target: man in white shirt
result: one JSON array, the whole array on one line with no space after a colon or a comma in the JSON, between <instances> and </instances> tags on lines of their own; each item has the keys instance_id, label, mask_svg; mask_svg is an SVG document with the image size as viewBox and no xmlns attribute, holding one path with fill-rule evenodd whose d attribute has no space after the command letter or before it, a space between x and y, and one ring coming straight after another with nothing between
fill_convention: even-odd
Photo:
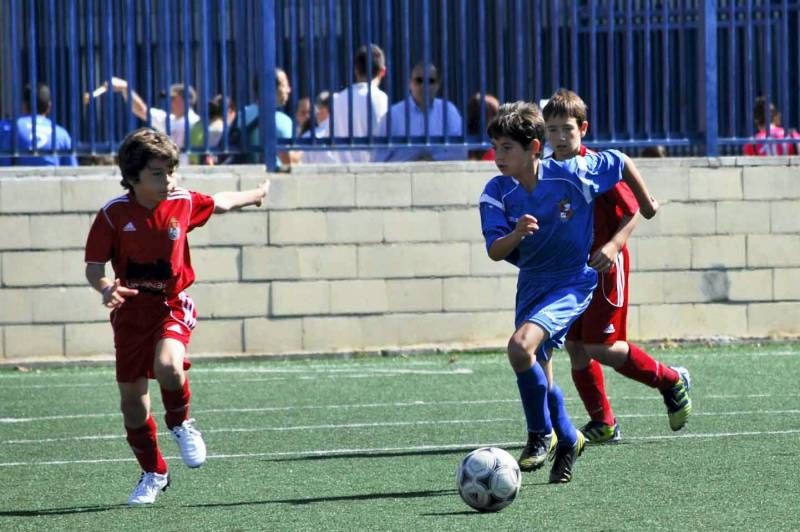
<instances>
[{"instance_id":1,"label":"man in white shirt","mask_svg":"<svg viewBox=\"0 0 800 532\"><path fill-rule=\"evenodd\" d=\"M169 118L169 135L181 150L188 148L188 137L186 133L196 123L200 121L200 117L193 109L196 103L196 93L193 87L180 84L172 84L169 89L170 103L170 111L169 116L164 109L149 107L151 127L163 133L167 133L167 122ZM144 121L148 121L148 106L137 92L131 90L132 108L133 114ZM113 91L121 94L127 101L128 93L128 81L113 76L111 81ZM189 105L185 102L188 95ZM188 115L188 130L186 123Z\"/></svg>"},{"instance_id":2,"label":"man in white shirt","mask_svg":"<svg viewBox=\"0 0 800 532\"><path fill-rule=\"evenodd\" d=\"M354 70L356 83L334 95L332 108L334 137L346 137L361 138L368 137L370 133L374 136L379 136L378 129L379 123L388 110L388 96L378 87L386 72L386 62L384 53L381 48L375 45L365 45L358 49L355 58ZM330 153L336 161L341 163L356 162L367 162L372 160L372 150L334 150ZM351 99L352 97L352 131L350 125Z\"/></svg>"}]
</instances>

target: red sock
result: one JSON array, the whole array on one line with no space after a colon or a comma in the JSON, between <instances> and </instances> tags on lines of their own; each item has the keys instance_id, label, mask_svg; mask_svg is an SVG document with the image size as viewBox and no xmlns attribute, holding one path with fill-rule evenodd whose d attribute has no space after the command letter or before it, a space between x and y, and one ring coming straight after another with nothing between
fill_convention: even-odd
<instances>
[{"instance_id":1,"label":"red sock","mask_svg":"<svg viewBox=\"0 0 800 532\"><path fill-rule=\"evenodd\" d=\"M581 399L592 420L609 425L613 425L615 421L615 417L612 410L604 389L604 380L602 367L597 361L591 360L589 365L585 369L579 370L572 369L572 378Z\"/></svg>"},{"instance_id":2,"label":"red sock","mask_svg":"<svg viewBox=\"0 0 800 532\"><path fill-rule=\"evenodd\" d=\"M668 366L654 359L635 344L629 343L629 354L626 360L616 371L629 378L646 385L660 390L665 391L675 385L680 377L678 373Z\"/></svg>"},{"instance_id":3,"label":"red sock","mask_svg":"<svg viewBox=\"0 0 800 532\"><path fill-rule=\"evenodd\" d=\"M159 449L157 441L157 431L156 424L152 416L148 416L144 426L132 429L126 426L127 440L133 452L143 471L148 472L155 472L161 474L165 474L168 468Z\"/></svg>"},{"instance_id":4,"label":"red sock","mask_svg":"<svg viewBox=\"0 0 800 532\"><path fill-rule=\"evenodd\" d=\"M188 377L187 375L182 388L177 390L169 390L161 387L162 401L166 411L165 418L166 425L169 429L181 425L184 420L188 419L191 394Z\"/></svg>"}]
</instances>

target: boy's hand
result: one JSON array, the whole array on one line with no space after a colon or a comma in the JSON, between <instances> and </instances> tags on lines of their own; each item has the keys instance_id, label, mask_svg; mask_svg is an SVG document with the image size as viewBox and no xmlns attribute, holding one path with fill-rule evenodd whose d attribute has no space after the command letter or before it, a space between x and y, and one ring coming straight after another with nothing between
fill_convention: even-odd
<instances>
[{"instance_id":1,"label":"boy's hand","mask_svg":"<svg viewBox=\"0 0 800 532\"><path fill-rule=\"evenodd\" d=\"M604 272L610 269L616 260L619 251L618 247L612 240L593 253L588 264L592 268L600 272Z\"/></svg>"},{"instance_id":2,"label":"boy's hand","mask_svg":"<svg viewBox=\"0 0 800 532\"><path fill-rule=\"evenodd\" d=\"M651 196L648 204L643 205L639 205L640 212L644 218L648 219L652 219L656 214L659 208L659 204L657 200Z\"/></svg>"},{"instance_id":3,"label":"boy's hand","mask_svg":"<svg viewBox=\"0 0 800 532\"><path fill-rule=\"evenodd\" d=\"M270 181L267 177L264 182L259 185L258 189L260 196L255 205L259 207L262 205L262 200L268 195L270 187Z\"/></svg>"},{"instance_id":4,"label":"boy's hand","mask_svg":"<svg viewBox=\"0 0 800 532\"><path fill-rule=\"evenodd\" d=\"M531 235L539 229L538 220L534 217L528 214L525 214L518 220L514 230L515 233L522 238Z\"/></svg>"},{"instance_id":5,"label":"boy's hand","mask_svg":"<svg viewBox=\"0 0 800 532\"><path fill-rule=\"evenodd\" d=\"M102 301L105 306L112 309L119 307L124 303L127 297L131 297L138 294L138 290L122 286L120 280L116 279L113 285L108 286L102 290Z\"/></svg>"}]
</instances>

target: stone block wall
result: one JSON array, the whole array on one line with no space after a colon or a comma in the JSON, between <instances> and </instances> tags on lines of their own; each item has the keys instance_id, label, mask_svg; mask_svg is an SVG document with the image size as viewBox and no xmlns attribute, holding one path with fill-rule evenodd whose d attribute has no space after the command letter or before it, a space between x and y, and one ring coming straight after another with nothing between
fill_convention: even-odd
<instances>
[{"instance_id":1,"label":"stone block wall","mask_svg":"<svg viewBox=\"0 0 800 532\"><path fill-rule=\"evenodd\" d=\"M503 345L513 329L515 268L489 260L484 249L476 203L486 181L497 173L492 164L462 162L318 167L297 167L292 174L274 175L268 206L217 216L189 236L198 281L190 290L201 316L190 350L203 353L268 353L353 351L432 344ZM640 340L721 336L748 337L800 335L800 158L733 158L641 160L637 163L663 206L655 220L641 222L630 244L632 254L630 336ZM0 360L49 357L80 358L112 352L113 343L106 310L84 280L83 249L88 228L99 207L121 192L118 169L106 167L0 169ZM261 166L183 168L183 186L207 193L253 187L267 175Z\"/></svg>"}]
</instances>

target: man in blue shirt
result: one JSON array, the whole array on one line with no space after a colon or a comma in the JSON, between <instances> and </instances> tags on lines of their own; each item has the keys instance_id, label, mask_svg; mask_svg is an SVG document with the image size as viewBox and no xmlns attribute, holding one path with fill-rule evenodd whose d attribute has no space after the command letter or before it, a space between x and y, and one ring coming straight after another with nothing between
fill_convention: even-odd
<instances>
[{"instance_id":1,"label":"man in blue shirt","mask_svg":"<svg viewBox=\"0 0 800 532\"><path fill-rule=\"evenodd\" d=\"M508 344L508 359L515 373L528 430L528 441L518 461L522 471L534 471L542 466L548 454L554 452L550 483L562 483L571 481L574 464L584 447L585 438L572 424L564 406L563 394L553 380L550 358L554 348L560 348L570 326L588 306L597 283L597 272L587 264L593 233L593 200L622 179L630 186L645 219L654 216L658 207L632 161L615 150L561 161L540 158L545 136L545 126L541 112L535 104L518 102L503 105L487 128L495 150L495 162L501 174L488 182L479 200L483 235L490 258L496 261L506 260L520 268L517 285L515 330Z\"/></svg>"},{"instance_id":2,"label":"man in blue shirt","mask_svg":"<svg viewBox=\"0 0 800 532\"><path fill-rule=\"evenodd\" d=\"M45 83L38 83L36 93L36 106L35 127L34 132L34 118L30 109L31 87L26 85L23 92L22 112L23 116L19 117L16 122L17 150L21 155L15 158L8 156L0 156L0 166L77 166L77 159L74 154L52 153L72 150L72 141L70 135L64 128L53 123L47 116L51 109L51 94L50 89ZM14 133L7 122L0 126L0 153L10 153L13 149L13 142L12 137ZM34 150L41 153L33 156Z\"/></svg>"},{"instance_id":3,"label":"man in blue shirt","mask_svg":"<svg viewBox=\"0 0 800 532\"><path fill-rule=\"evenodd\" d=\"M410 137L422 137L426 135L425 123L427 115L428 127L427 134L432 137L453 136L462 136L462 118L455 105L448 101L435 97L442 83L437 69L433 64L425 68L423 63L418 63L412 70L409 86L409 94L406 99L393 105L379 124L380 135L386 135L387 130L390 137L406 136L406 131ZM376 155L375 160L400 162L426 160L430 161L463 160L467 159L467 150L462 147L442 147L436 146L417 148L399 146L386 150L380 150ZM401 143L405 140L396 139L392 142ZM414 143L425 142L418 138ZM408 116L408 127L405 125Z\"/></svg>"},{"instance_id":4,"label":"man in blue shirt","mask_svg":"<svg viewBox=\"0 0 800 532\"><path fill-rule=\"evenodd\" d=\"M284 70L280 68L275 68L276 88L275 133L276 139L290 139L293 135L293 126L292 119L280 109L286 105L292 90L288 77ZM238 125L245 133L245 138L247 143L246 150L256 150L244 162L252 163L258 161L258 153L260 153L261 141L259 125L259 103L251 103L243 109ZM299 162L301 154L291 151L278 151L276 159L276 165L278 169L286 169L292 164ZM254 81L254 86L256 97L260 95L257 77Z\"/></svg>"}]
</instances>

